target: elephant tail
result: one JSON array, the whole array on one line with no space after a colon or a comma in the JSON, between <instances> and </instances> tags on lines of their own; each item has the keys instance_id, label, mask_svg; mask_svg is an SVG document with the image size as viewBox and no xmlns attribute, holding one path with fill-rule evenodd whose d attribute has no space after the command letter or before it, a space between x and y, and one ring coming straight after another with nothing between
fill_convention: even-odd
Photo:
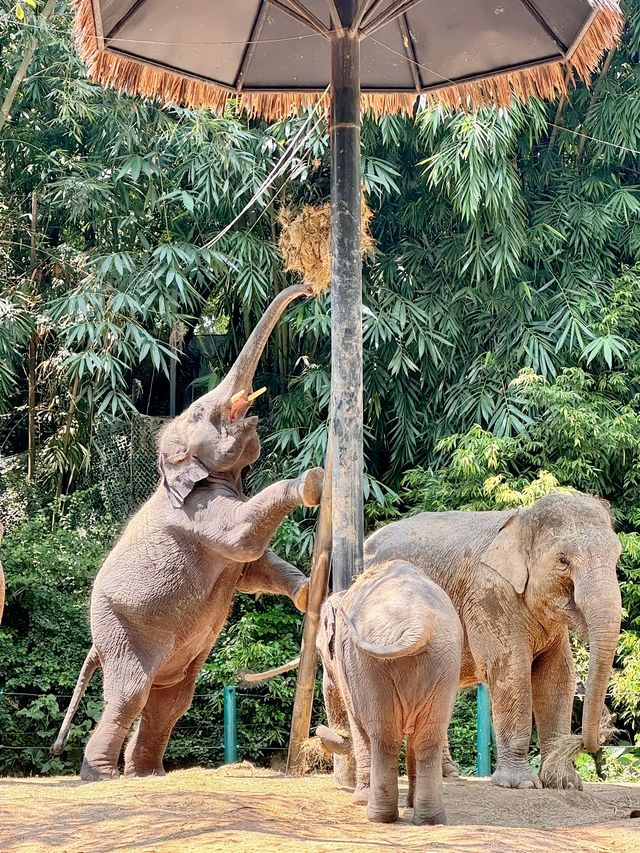
<instances>
[{"instance_id":1,"label":"elephant tail","mask_svg":"<svg viewBox=\"0 0 640 853\"><path fill-rule=\"evenodd\" d=\"M419 653L425 648L431 638L431 631L427 622L423 622L418 618L414 618L406 628L398 641L390 644L385 644L367 641L361 637L352 621L341 608L351 639L357 649L366 654L379 659L393 659L411 656Z\"/></svg>"},{"instance_id":2,"label":"elephant tail","mask_svg":"<svg viewBox=\"0 0 640 853\"><path fill-rule=\"evenodd\" d=\"M73 695L57 737L51 748L51 752L55 755L59 755L64 749L68 740L72 720L76 712L91 679L95 671L100 665L100 660L96 647L92 646L86 657L77 680Z\"/></svg>"},{"instance_id":3,"label":"elephant tail","mask_svg":"<svg viewBox=\"0 0 640 853\"><path fill-rule=\"evenodd\" d=\"M299 656L294 659L282 665L263 672L256 673L254 672L245 672L241 674L241 679L238 684L238 686L252 685L262 683L274 677L288 672L298 667L300 660Z\"/></svg>"}]
</instances>

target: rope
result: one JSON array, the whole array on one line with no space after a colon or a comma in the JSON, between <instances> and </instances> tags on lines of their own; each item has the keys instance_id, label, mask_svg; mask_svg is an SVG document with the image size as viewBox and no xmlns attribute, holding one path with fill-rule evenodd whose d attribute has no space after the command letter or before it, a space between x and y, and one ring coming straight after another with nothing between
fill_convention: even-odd
<instances>
[{"instance_id":1,"label":"rope","mask_svg":"<svg viewBox=\"0 0 640 853\"><path fill-rule=\"evenodd\" d=\"M272 170L255 192L251 198L231 222L211 240L204 244L205 248L211 248L231 230L244 215L284 171L296 153L298 144L330 90L328 85L321 96L315 104L305 120Z\"/></svg>"},{"instance_id":2,"label":"rope","mask_svg":"<svg viewBox=\"0 0 640 853\"><path fill-rule=\"evenodd\" d=\"M434 69L409 57L389 46L370 36L370 40L374 42L380 47L399 57L403 58L407 62L439 78L444 82L451 84L455 86L459 85L461 81L456 81L441 74ZM585 139L615 148L619 150L636 156L640 156L640 151L635 149L629 148L610 141L600 139L569 128L548 122L549 126Z\"/></svg>"},{"instance_id":3,"label":"rope","mask_svg":"<svg viewBox=\"0 0 640 853\"><path fill-rule=\"evenodd\" d=\"M110 45L116 43L181 47L190 47L247 46L297 41L324 36L319 31L295 36L263 39L232 41L174 41L148 40L105 36L104 42ZM42 29L42 25L28 21L19 22L19 29L31 29L38 32ZM49 24L48 29L62 35L68 35L68 30L64 27ZM15 21L15 16L13 12L0 16L0 24Z\"/></svg>"}]
</instances>

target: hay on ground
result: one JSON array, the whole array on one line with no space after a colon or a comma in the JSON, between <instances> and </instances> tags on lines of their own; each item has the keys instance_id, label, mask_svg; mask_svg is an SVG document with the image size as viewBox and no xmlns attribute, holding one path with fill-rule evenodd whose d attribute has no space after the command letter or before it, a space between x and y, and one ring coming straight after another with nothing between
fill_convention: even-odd
<instances>
[{"instance_id":1,"label":"hay on ground","mask_svg":"<svg viewBox=\"0 0 640 853\"><path fill-rule=\"evenodd\" d=\"M333 765L333 756L324 746L319 737L314 736L305 740L301 746L300 751L300 771L302 775L307 775L318 772L323 773L331 772Z\"/></svg>"}]
</instances>

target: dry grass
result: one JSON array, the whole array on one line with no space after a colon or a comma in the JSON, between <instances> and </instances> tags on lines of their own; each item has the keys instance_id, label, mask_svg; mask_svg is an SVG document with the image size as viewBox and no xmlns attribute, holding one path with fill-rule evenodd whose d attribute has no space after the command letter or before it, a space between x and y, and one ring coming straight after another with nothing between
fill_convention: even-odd
<instances>
[{"instance_id":1,"label":"dry grass","mask_svg":"<svg viewBox=\"0 0 640 853\"><path fill-rule=\"evenodd\" d=\"M329 288L331 281L331 210L329 202L318 206L306 205L297 211L285 210L279 216L281 231L278 243L279 249L285 263L285 271L297 273L302 277L306 285L310 286L316 295ZM361 202L361 251L363 255L373 252L374 242L369 230L370 221L373 215L363 195Z\"/></svg>"},{"instance_id":2,"label":"dry grass","mask_svg":"<svg viewBox=\"0 0 640 853\"><path fill-rule=\"evenodd\" d=\"M629 818L631 811L640 808L640 785L587 785L584 792L494 789L487 781L467 780L445 781L445 797L449 820L449 827L414 827L406 814L394 825L369 824L364 808L351 805L350 793L336 789L331 776L290 777L245 763L215 770L192 769L170 773L168 777L85 784L72 777L0 780L0 850L4 853L199 853L234 850L244 853L275 851L314 853L371 853L378 850L434 850L459 853L636 853L640 848L640 822ZM406 795L406 780L400 781L401 803Z\"/></svg>"},{"instance_id":3,"label":"dry grass","mask_svg":"<svg viewBox=\"0 0 640 853\"><path fill-rule=\"evenodd\" d=\"M584 744L580 735L569 734L555 739L553 748L544 760L545 779L558 781L562 779L566 767L570 765L584 750ZM618 732L615 728L601 725L599 736L601 745L608 744Z\"/></svg>"},{"instance_id":4,"label":"dry grass","mask_svg":"<svg viewBox=\"0 0 640 853\"><path fill-rule=\"evenodd\" d=\"M323 773L327 773L331 771L333 767L333 755L326 750L319 737L314 736L305 740L301 746L300 751L300 769L302 774L305 775L318 772Z\"/></svg>"}]
</instances>

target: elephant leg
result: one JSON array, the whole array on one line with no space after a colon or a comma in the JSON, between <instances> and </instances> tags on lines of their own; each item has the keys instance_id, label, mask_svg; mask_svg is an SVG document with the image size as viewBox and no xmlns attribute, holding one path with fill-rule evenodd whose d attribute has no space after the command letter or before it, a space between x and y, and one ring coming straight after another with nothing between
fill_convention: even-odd
<instances>
[{"instance_id":1,"label":"elephant leg","mask_svg":"<svg viewBox=\"0 0 640 853\"><path fill-rule=\"evenodd\" d=\"M531 665L527 655L523 654L487 668L487 676L492 703L493 718L496 735L497 765L491 779L494 785L511 788L541 788L540 780L529 765L528 754L531 735L532 703Z\"/></svg>"},{"instance_id":2,"label":"elephant leg","mask_svg":"<svg viewBox=\"0 0 640 853\"><path fill-rule=\"evenodd\" d=\"M347 712L349 721L356 767L355 789L352 798L352 802L357 805L365 805L369 802L370 790L371 762L371 746L369 738L366 732L350 712Z\"/></svg>"},{"instance_id":3,"label":"elephant leg","mask_svg":"<svg viewBox=\"0 0 640 853\"><path fill-rule=\"evenodd\" d=\"M129 657L116 666L107 659L103 669L105 707L102 715L86 746L80 776L84 781L91 781L111 779L119 776L118 764L125 739L131 727L145 705L153 681L144 670L141 663L129 652Z\"/></svg>"},{"instance_id":4,"label":"elephant leg","mask_svg":"<svg viewBox=\"0 0 640 853\"><path fill-rule=\"evenodd\" d=\"M431 726L427 723L421 730L410 737L410 751L414 757L415 782L413 804L414 809L413 824L418 825L430 825L443 824L447 823L443 797L442 768L442 745L440 740L434 739L434 735L437 731L438 726Z\"/></svg>"},{"instance_id":5,"label":"elephant leg","mask_svg":"<svg viewBox=\"0 0 640 853\"><path fill-rule=\"evenodd\" d=\"M384 739L378 735L371 737L371 786L367 808L367 817L371 822L390 823L397 821L399 816L398 803L398 767L399 751L403 735L397 733L385 732Z\"/></svg>"},{"instance_id":6,"label":"elephant leg","mask_svg":"<svg viewBox=\"0 0 640 853\"><path fill-rule=\"evenodd\" d=\"M195 689L196 678L209 653L208 649L206 654L202 654L190 663L183 678L177 683L169 685L154 685L151 689L134 734L125 749L125 775L138 777L151 775L164 776L163 757L174 726L190 707Z\"/></svg>"},{"instance_id":7,"label":"elephant leg","mask_svg":"<svg viewBox=\"0 0 640 853\"><path fill-rule=\"evenodd\" d=\"M459 770L451 755L447 736L447 739L442 750L442 774L443 778L459 778Z\"/></svg>"},{"instance_id":8,"label":"elephant leg","mask_svg":"<svg viewBox=\"0 0 640 853\"><path fill-rule=\"evenodd\" d=\"M533 707L541 755L540 779L544 787L582 789L582 783L577 774L571 761L559 772L551 772L545 768L545 760L549 754L557 737L570 734L573 700L575 689L575 676L568 634L566 630L555 644L535 660L532 669L532 685Z\"/></svg>"},{"instance_id":9,"label":"elephant leg","mask_svg":"<svg viewBox=\"0 0 640 853\"><path fill-rule=\"evenodd\" d=\"M281 558L271 550L267 550L261 558L246 565L237 587L240 592L252 594L261 593L284 595L288 596L300 611L306 612L308 593L308 578L294 566Z\"/></svg>"}]
</instances>

